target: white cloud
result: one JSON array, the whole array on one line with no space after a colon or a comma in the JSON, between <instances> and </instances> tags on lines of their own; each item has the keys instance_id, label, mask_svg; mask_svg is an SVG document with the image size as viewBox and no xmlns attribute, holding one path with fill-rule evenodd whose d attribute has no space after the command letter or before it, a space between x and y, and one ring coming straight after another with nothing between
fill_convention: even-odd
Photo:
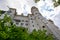
<instances>
[{"instance_id":1,"label":"white cloud","mask_svg":"<svg viewBox=\"0 0 60 40\"><path fill-rule=\"evenodd\" d=\"M54 8L52 4L52 1L51 0L50 1L46 0L46 1L43 1L41 0L40 2L37 3L38 7L42 15L45 17L48 18L52 15L54 14L53 11L54 11ZM50 2L50 3L49 3Z\"/></svg>"},{"instance_id":2,"label":"white cloud","mask_svg":"<svg viewBox=\"0 0 60 40\"><path fill-rule=\"evenodd\" d=\"M48 0L42 1L42 0L36 4L38 4L38 7L42 15L48 19L50 19L54 21L54 24L60 28L60 6L59 6L55 8L54 8L52 0Z\"/></svg>"},{"instance_id":3,"label":"white cloud","mask_svg":"<svg viewBox=\"0 0 60 40\"><path fill-rule=\"evenodd\" d=\"M60 29L60 6L56 7L54 10L54 14L55 12L54 17L53 15L51 19L54 21L55 25L57 25Z\"/></svg>"},{"instance_id":4,"label":"white cloud","mask_svg":"<svg viewBox=\"0 0 60 40\"><path fill-rule=\"evenodd\" d=\"M53 0L45 0L45 2L42 0L40 0L37 4L32 0L0 0L0 9L4 10L8 10L7 5L10 7L18 9L17 10L18 14L24 13L26 16L26 13L31 13L31 7L34 6L38 7L39 9L39 10L44 17L52 19L56 25L60 27L60 23L58 22L60 22L59 18L60 18L59 14L60 10L60 6L55 8L54 7L52 1Z\"/></svg>"},{"instance_id":5,"label":"white cloud","mask_svg":"<svg viewBox=\"0 0 60 40\"><path fill-rule=\"evenodd\" d=\"M17 9L18 14L24 13L22 12L25 10L27 11L27 13L32 13L30 12L31 6L32 6L36 5L34 1L32 0L7 0L9 6ZM24 8L24 4L26 7L26 9L25 9Z\"/></svg>"},{"instance_id":6,"label":"white cloud","mask_svg":"<svg viewBox=\"0 0 60 40\"><path fill-rule=\"evenodd\" d=\"M6 10L7 12L8 8L6 7L7 3L6 0L0 0L0 9L2 10Z\"/></svg>"}]
</instances>

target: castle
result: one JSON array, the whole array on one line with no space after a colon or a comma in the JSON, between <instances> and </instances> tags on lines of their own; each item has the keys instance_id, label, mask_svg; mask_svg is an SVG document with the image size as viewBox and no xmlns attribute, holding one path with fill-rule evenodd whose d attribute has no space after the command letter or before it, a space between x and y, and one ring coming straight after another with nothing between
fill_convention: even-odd
<instances>
[{"instance_id":1,"label":"castle","mask_svg":"<svg viewBox=\"0 0 60 40\"><path fill-rule=\"evenodd\" d=\"M12 20L14 23L15 24L18 26L21 26L29 29L27 30L31 32L33 31L33 29L39 30L39 29L43 30L43 29L47 30L48 33L52 33L53 34L56 39L57 37L57 40L60 40L60 32L59 28L55 25L54 24L52 20L48 20L41 15L38 9L38 7L37 9L34 5L31 9L31 13L33 14L29 14L26 16L22 15L24 14L18 15L17 14L16 9L11 8L10 7L8 12L7 10L7 14L11 16Z\"/></svg>"}]
</instances>

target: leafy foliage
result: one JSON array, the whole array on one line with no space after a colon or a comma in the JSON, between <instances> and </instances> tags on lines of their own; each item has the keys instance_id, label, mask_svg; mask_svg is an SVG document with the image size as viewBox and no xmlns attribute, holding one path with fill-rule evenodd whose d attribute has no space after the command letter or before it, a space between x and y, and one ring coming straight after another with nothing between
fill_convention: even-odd
<instances>
[{"instance_id":1,"label":"leafy foliage","mask_svg":"<svg viewBox=\"0 0 60 40\"><path fill-rule=\"evenodd\" d=\"M54 3L54 7L56 7L60 5L60 0L56 1L57 0L52 0ZM41 0L34 0L35 2L36 3L40 1Z\"/></svg>"},{"instance_id":2,"label":"leafy foliage","mask_svg":"<svg viewBox=\"0 0 60 40\"><path fill-rule=\"evenodd\" d=\"M1 15L1 11L0 9L0 13Z\"/></svg>"},{"instance_id":3,"label":"leafy foliage","mask_svg":"<svg viewBox=\"0 0 60 40\"><path fill-rule=\"evenodd\" d=\"M0 17L5 11L0 10Z\"/></svg>"},{"instance_id":4,"label":"leafy foliage","mask_svg":"<svg viewBox=\"0 0 60 40\"><path fill-rule=\"evenodd\" d=\"M60 5L60 0L56 1L57 0L53 0L55 8L56 7Z\"/></svg>"},{"instance_id":5,"label":"leafy foliage","mask_svg":"<svg viewBox=\"0 0 60 40\"><path fill-rule=\"evenodd\" d=\"M38 1L41 1L39 0L34 0L36 4Z\"/></svg>"},{"instance_id":6,"label":"leafy foliage","mask_svg":"<svg viewBox=\"0 0 60 40\"><path fill-rule=\"evenodd\" d=\"M6 15L5 14L4 19L0 19L0 40L53 40L53 36L51 34L47 35L46 34L46 30L42 30L44 31L41 30L37 30L39 31L34 30L30 33L28 33L27 29L22 27L18 27L14 24L12 23L11 18Z\"/></svg>"}]
</instances>

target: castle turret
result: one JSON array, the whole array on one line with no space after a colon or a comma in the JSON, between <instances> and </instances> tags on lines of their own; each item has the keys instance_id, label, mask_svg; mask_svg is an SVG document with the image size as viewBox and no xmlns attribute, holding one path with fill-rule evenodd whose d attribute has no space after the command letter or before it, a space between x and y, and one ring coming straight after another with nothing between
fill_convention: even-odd
<instances>
[{"instance_id":1,"label":"castle turret","mask_svg":"<svg viewBox=\"0 0 60 40\"><path fill-rule=\"evenodd\" d=\"M34 15L34 19L38 25L40 29L45 29L46 28L46 24L43 22L45 19L40 13L38 9L39 8L37 8L33 6L31 9L32 14Z\"/></svg>"},{"instance_id":2,"label":"castle turret","mask_svg":"<svg viewBox=\"0 0 60 40\"><path fill-rule=\"evenodd\" d=\"M32 14L34 14L34 15L38 13L39 13L38 7L37 9L34 5L31 9Z\"/></svg>"},{"instance_id":3,"label":"castle turret","mask_svg":"<svg viewBox=\"0 0 60 40\"><path fill-rule=\"evenodd\" d=\"M8 14L11 16L12 19L16 14L16 9L13 8L9 8Z\"/></svg>"}]
</instances>

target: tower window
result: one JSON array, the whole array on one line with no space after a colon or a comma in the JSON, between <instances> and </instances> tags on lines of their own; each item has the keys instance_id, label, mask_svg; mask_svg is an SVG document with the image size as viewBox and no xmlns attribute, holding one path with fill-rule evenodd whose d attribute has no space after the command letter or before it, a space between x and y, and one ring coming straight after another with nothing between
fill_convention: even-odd
<instances>
[{"instance_id":1,"label":"tower window","mask_svg":"<svg viewBox=\"0 0 60 40\"><path fill-rule=\"evenodd\" d=\"M45 26L41 26L44 28L45 28Z\"/></svg>"},{"instance_id":2,"label":"tower window","mask_svg":"<svg viewBox=\"0 0 60 40\"><path fill-rule=\"evenodd\" d=\"M37 23L37 25L38 25L38 24Z\"/></svg>"},{"instance_id":3,"label":"tower window","mask_svg":"<svg viewBox=\"0 0 60 40\"><path fill-rule=\"evenodd\" d=\"M33 26L34 28L34 25Z\"/></svg>"},{"instance_id":4,"label":"tower window","mask_svg":"<svg viewBox=\"0 0 60 40\"><path fill-rule=\"evenodd\" d=\"M40 17L37 18L40 19Z\"/></svg>"},{"instance_id":5,"label":"tower window","mask_svg":"<svg viewBox=\"0 0 60 40\"><path fill-rule=\"evenodd\" d=\"M33 20L32 17L31 20Z\"/></svg>"},{"instance_id":6,"label":"tower window","mask_svg":"<svg viewBox=\"0 0 60 40\"><path fill-rule=\"evenodd\" d=\"M37 13L36 12L36 14L37 14Z\"/></svg>"},{"instance_id":7,"label":"tower window","mask_svg":"<svg viewBox=\"0 0 60 40\"><path fill-rule=\"evenodd\" d=\"M33 21L32 22L33 24Z\"/></svg>"}]
</instances>

